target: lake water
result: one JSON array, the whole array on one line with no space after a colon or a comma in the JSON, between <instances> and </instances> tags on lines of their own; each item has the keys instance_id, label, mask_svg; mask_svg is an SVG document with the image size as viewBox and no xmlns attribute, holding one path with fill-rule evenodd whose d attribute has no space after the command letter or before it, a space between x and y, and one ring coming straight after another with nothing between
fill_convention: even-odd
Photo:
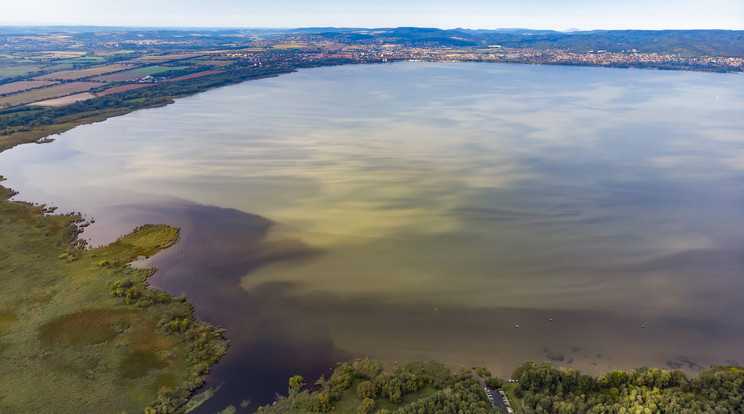
<instances>
[{"instance_id":1,"label":"lake water","mask_svg":"<svg viewBox=\"0 0 744 414\"><path fill-rule=\"evenodd\" d=\"M451 64L405 63L312 69L209 91L161 108L140 111L63 133L52 144L20 146L0 154L0 170L20 199L59 206L61 211L80 211L97 221L83 233L94 245L105 244L143 223L168 223L182 228L182 242L142 264L160 268L151 284L194 301L199 317L229 329L230 353L215 367L209 384L222 387L199 412L213 412L249 399L248 411L286 391L287 377L299 373L310 380L330 371L338 360L368 355L393 367L398 360L437 359L453 367L483 365L505 377L525 359L545 360L590 374L645 365L698 371L705 365L744 362L744 81L741 75L570 67L464 63Z\"/></svg>"}]
</instances>

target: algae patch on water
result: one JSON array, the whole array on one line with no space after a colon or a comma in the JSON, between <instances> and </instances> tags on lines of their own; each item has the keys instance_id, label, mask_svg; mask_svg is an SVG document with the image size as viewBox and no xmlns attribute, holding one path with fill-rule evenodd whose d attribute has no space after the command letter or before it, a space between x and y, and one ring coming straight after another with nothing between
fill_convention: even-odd
<instances>
[{"instance_id":1,"label":"algae patch on water","mask_svg":"<svg viewBox=\"0 0 744 414\"><path fill-rule=\"evenodd\" d=\"M195 319L190 304L165 292L148 288L146 280L155 269L134 269L126 264L139 257L152 255L178 241L178 229L160 225L145 225L107 246L89 249L77 238L84 220L76 214L52 215L52 209L21 202L7 201L13 192L0 186L0 285L0 363L0 412L47 412L52 406L57 413L102 412L141 412L148 406L159 409L172 409L183 405L195 390L202 385L207 371L226 351L227 343L222 337L222 331Z\"/></svg>"}]
</instances>

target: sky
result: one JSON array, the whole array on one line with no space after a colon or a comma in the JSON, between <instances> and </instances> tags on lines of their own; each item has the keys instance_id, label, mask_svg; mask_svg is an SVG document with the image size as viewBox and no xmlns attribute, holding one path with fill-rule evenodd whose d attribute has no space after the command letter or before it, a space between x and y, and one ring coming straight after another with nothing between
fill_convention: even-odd
<instances>
[{"instance_id":1,"label":"sky","mask_svg":"<svg viewBox=\"0 0 744 414\"><path fill-rule=\"evenodd\" d=\"M57 0L0 0L0 25L94 25L117 26L282 28L313 27L393 27L406 26L479 29L520 28L561 30L574 29L586 30L601 29L729 29L744 30L744 0L385 0L367 1L348 0Z\"/></svg>"}]
</instances>

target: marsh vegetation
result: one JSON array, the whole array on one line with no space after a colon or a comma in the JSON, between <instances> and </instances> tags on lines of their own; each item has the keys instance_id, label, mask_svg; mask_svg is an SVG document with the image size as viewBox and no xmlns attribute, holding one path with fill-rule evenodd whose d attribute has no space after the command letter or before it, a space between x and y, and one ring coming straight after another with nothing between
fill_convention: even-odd
<instances>
[{"instance_id":1,"label":"marsh vegetation","mask_svg":"<svg viewBox=\"0 0 744 414\"><path fill-rule=\"evenodd\" d=\"M0 186L0 285L0 378L0 411L9 413L46 412L53 406L56 413L104 412L141 412L147 407L152 412L171 412L184 404L194 391L202 385L209 368L226 352L227 343L222 337L222 331L194 318L192 305L167 293L148 288L147 279L155 269L133 269L127 264L140 256L152 255L176 242L179 230L166 226L144 225L107 246L90 249L77 236L85 224L79 214L54 215L51 208L7 200L14 192Z\"/></svg>"}]
</instances>

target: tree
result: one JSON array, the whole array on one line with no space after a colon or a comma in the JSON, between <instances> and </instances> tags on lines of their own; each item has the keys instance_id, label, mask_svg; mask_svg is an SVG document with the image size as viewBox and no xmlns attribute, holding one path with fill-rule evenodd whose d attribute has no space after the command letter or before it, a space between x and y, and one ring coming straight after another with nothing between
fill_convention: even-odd
<instances>
[{"instance_id":1,"label":"tree","mask_svg":"<svg viewBox=\"0 0 744 414\"><path fill-rule=\"evenodd\" d=\"M295 375L289 379L289 386L290 390L298 390L302 388L305 384L304 379L303 377L299 375Z\"/></svg>"},{"instance_id":2,"label":"tree","mask_svg":"<svg viewBox=\"0 0 744 414\"><path fill-rule=\"evenodd\" d=\"M361 403L361 404L358 409L358 413L361 414L365 414L369 413L373 410L375 406L375 402L373 399L369 398L364 398Z\"/></svg>"},{"instance_id":3,"label":"tree","mask_svg":"<svg viewBox=\"0 0 744 414\"><path fill-rule=\"evenodd\" d=\"M376 390L374 385L369 381L362 381L357 387L357 393L360 398L374 398L376 395Z\"/></svg>"},{"instance_id":4,"label":"tree","mask_svg":"<svg viewBox=\"0 0 744 414\"><path fill-rule=\"evenodd\" d=\"M487 386L493 389L497 389L502 387L503 386L503 382L500 378L494 377L489 377L485 379L485 382Z\"/></svg>"}]
</instances>

